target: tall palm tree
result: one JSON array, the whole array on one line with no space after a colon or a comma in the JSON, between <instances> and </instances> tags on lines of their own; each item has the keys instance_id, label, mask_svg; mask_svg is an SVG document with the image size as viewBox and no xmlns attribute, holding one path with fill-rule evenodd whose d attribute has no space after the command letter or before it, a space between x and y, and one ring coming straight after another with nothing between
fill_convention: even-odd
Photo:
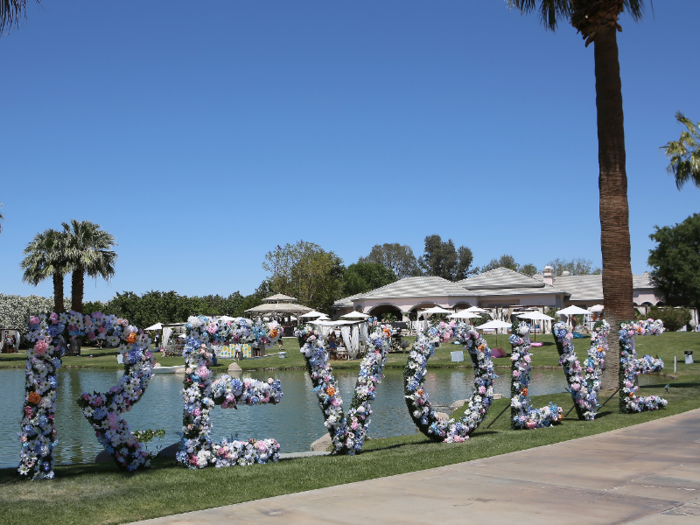
<instances>
[{"instance_id":1,"label":"tall palm tree","mask_svg":"<svg viewBox=\"0 0 700 525\"><path fill-rule=\"evenodd\" d=\"M0 0L0 37L13 26L18 26L21 18L23 18L26 14L26 0ZM37 4L41 1L36 0Z\"/></svg>"},{"instance_id":2,"label":"tall palm tree","mask_svg":"<svg viewBox=\"0 0 700 525\"><path fill-rule=\"evenodd\" d=\"M2 231L2 226L1 222L4 220L4 217L2 213L0 213L0 234ZM0 208L2 207L2 203L0 203Z\"/></svg>"},{"instance_id":3,"label":"tall palm tree","mask_svg":"<svg viewBox=\"0 0 700 525\"><path fill-rule=\"evenodd\" d=\"M680 111L676 113L676 118L678 122L686 126L687 130L682 132L679 140L667 143L663 148L665 151L666 156L670 158L670 163L667 169L668 173L675 176L677 187L679 191L687 182L693 182L696 186L700 188L700 123L694 124Z\"/></svg>"},{"instance_id":4,"label":"tall palm tree","mask_svg":"<svg viewBox=\"0 0 700 525\"><path fill-rule=\"evenodd\" d=\"M23 281L36 286L41 282L51 277L53 281L54 301L54 310L61 313L64 309L64 275L70 270L66 249L66 238L65 233L49 229L36 235L23 251L25 256L20 265L23 270Z\"/></svg>"},{"instance_id":5,"label":"tall palm tree","mask_svg":"<svg viewBox=\"0 0 700 525\"><path fill-rule=\"evenodd\" d=\"M621 83L617 39L617 32L622 30L618 22L619 15L626 9L634 21L642 19L645 0L509 0L509 6L517 8L523 13L537 12L546 28L554 31L559 20L566 19L585 38L585 45L594 44L595 78L599 152L599 211L601 226L601 246L603 266L602 280L606 316L614 331L619 320L634 319L627 188L626 160ZM606 372L603 379L603 387L607 389L615 388L618 382L619 362L619 348L617 338L611 336L609 357L606 361Z\"/></svg>"},{"instance_id":6,"label":"tall palm tree","mask_svg":"<svg viewBox=\"0 0 700 525\"><path fill-rule=\"evenodd\" d=\"M108 281L115 273L114 264L118 256L112 249L115 245L115 237L100 229L100 225L87 221L80 221L72 220L70 224L62 223L67 239L67 248L66 252L72 273L71 278L71 292L72 310L82 313L84 288L84 274L94 278L101 277Z\"/></svg>"}]
</instances>

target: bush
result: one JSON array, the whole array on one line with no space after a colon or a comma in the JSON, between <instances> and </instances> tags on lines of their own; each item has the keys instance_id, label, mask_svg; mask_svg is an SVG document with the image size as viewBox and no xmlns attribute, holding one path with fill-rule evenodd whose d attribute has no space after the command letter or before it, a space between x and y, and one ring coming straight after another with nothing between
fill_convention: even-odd
<instances>
[{"instance_id":1,"label":"bush","mask_svg":"<svg viewBox=\"0 0 700 525\"><path fill-rule=\"evenodd\" d=\"M648 318L659 319L663 321L665 329L669 331L676 331L682 328L688 324L692 318L691 311L687 308L683 307L679 308L665 307L667 308L652 307L649 312Z\"/></svg>"}]
</instances>

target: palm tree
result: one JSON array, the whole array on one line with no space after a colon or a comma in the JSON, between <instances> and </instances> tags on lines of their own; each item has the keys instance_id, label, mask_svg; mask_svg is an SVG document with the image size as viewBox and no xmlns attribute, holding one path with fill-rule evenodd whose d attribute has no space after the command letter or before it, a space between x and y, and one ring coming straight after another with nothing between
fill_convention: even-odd
<instances>
[{"instance_id":1,"label":"palm tree","mask_svg":"<svg viewBox=\"0 0 700 525\"><path fill-rule=\"evenodd\" d=\"M100 225L87 221L80 221L72 220L70 224L62 223L67 239L67 248L66 252L72 273L71 278L71 292L72 310L82 313L84 288L84 274L94 278L101 277L108 281L115 273L114 264L118 256L112 249L115 245L115 237L100 229Z\"/></svg>"},{"instance_id":2,"label":"palm tree","mask_svg":"<svg viewBox=\"0 0 700 525\"><path fill-rule=\"evenodd\" d=\"M0 37L13 26L18 26L21 18L25 16L26 12L26 0L0 0ZM38 4L40 0L36 0Z\"/></svg>"},{"instance_id":3,"label":"palm tree","mask_svg":"<svg viewBox=\"0 0 700 525\"><path fill-rule=\"evenodd\" d=\"M0 215L0 223L4 220L4 217L1 212ZM2 232L2 224L0 224L0 233ZM2 207L2 203L0 203L0 208Z\"/></svg>"},{"instance_id":4,"label":"palm tree","mask_svg":"<svg viewBox=\"0 0 700 525\"><path fill-rule=\"evenodd\" d=\"M676 114L676 118L678 122L686 126L687 130L682 132L679 140L670 142L660 149L665 149L666 156L670 158L670 163L667 169L668 173L675 176L677 188L680 190L686 182L692 181L700 189L700 123L694 125L680 110Z\"/></svg>"},{"instance_id":5,"label":"palm tree","mask_svg":"<svg viewBox=\"0 0 700 525\"><path fill-rule=\"evenodd\" d=\"M36 286L41 282L51 277L53 281L54 301L54 310L61 313L64 309L64 295L63 286L64 276L69 270L66 249L66 238L65 233L49 229L36 235L23 251L25 257L19 266L24 270L23 281Z\"/></svg>"},{"instance_id":6,"label":"palm tree","mask_svg":"<svg viewBox=\"0 0 700 525\"><path fill-rule=\"evenodd\" d=\"M634 21L640 20L643 14L644 0L509 0L509 6L517 8L523 13L538 12L541 20L547 29L554 31L559 20L566 18L585 40L585 45L594 44L594 52L599 153L599 211L601 226L601 246L603 265L602 281L606 317L614 330L620 320L634 319L627 190L626 157L624 133L622 94L617 39L617 32L622 31L617 18L626 9ZM603 388L610 389L617 387L619 366L619 348L617 338L611 336L609 357L606 361L606 372L603 379Z\"/></svg>"}]
</instances>

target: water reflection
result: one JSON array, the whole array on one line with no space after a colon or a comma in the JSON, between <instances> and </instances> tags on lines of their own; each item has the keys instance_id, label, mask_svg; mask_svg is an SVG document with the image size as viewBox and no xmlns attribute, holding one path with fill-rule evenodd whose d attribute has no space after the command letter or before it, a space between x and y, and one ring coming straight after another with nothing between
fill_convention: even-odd
<instances>
[{"instance_id":1,"label":"water reflection","mask_svg":"<svg viewBox=\"0 0 700 525\"><path fill-rule=\"evenodd\" d=\"M283 452L307 451L312 442L324 434L323 418L307 374L301 371L261 372L245 374L250 377L263 380L271 375L281 380L284 398L278 406L241 407L237 410L224 410L218 407L212 412L212 438L218 442L223 438L275 438L280 442ZM91 462L102 449L76 403L81 391L105 392L117 383L123 372L80 369L60 369L59 374L58 402L56 417L59 441L55 451L58 464ZM133 429L165 428L166 436L148 446L166 446L177 441L182 422L182 375L155 375L140 402L125 416ZM408 414L403 395L402 370L388 370L377 390L377 399L372 403L373 415L369 433L373 437L385 437L415 433L415 429ZM1 398L0 413L3 423L0 427L0 467L17 466L19 455L19 442L17 438L22 408L25 375L24 370L0 370ZM470 370L430 370L426 377L426 388L433 404L445 406L471 395L473 377ZM531 395L563 392L567 386L561 370L532 370ZM345 405L349 404L358 372L338 370L335 374ZM495 392L509 397L510 387L508 369L496 369L500 376L494 384Z\"/></svg>"}]
</instances>

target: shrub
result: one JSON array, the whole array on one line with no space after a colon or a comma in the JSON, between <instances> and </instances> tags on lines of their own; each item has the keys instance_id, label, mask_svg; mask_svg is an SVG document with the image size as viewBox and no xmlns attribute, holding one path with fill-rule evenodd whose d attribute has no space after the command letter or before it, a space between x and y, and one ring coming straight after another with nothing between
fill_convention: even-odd
<instances>
[{"instance_id":1,"label":"shrub","mask_svg":"<svg viewBox=\"0 0 700 525\"><path fill-rule=\"evenodd\" d=\"M652 307L649 312L648 318L659 319L663 321L665 329L669 331L676 331L682 328L688 324L692 318L692 315L689 309L684 307L679 308L667 307L666 308Z\"/></svg>"}]
</instances>

